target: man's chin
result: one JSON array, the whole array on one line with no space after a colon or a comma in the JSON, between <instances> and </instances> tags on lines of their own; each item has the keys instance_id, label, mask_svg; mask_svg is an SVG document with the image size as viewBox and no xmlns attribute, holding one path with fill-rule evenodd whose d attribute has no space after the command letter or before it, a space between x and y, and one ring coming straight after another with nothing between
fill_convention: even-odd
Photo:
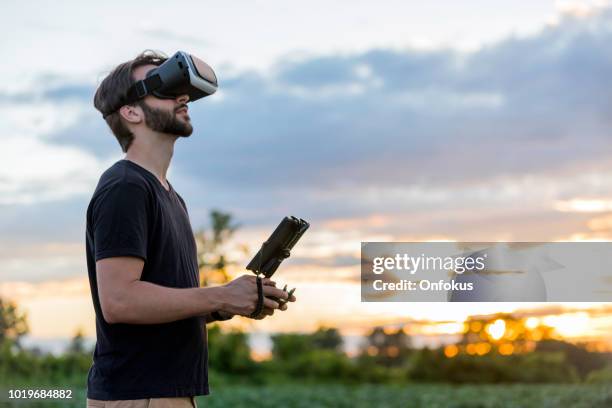
<instances>
[{"instance_id":1,"label":"man's chin","mask_svg":"<svg viewBox=\"0 0 612 408\"><path fill-rule=\"evenodd\" d=\"M189 124L188 128L183 136L184 137L188 137L192 135L193 131L193 127Z\"/></svg>"},{"instance_id":2,"label":"man's chin","mask_svg":"<svg viewBox=\"0 0 612 408\"><path fill-rule=\"evenodd\" d=\"M185 131L184 131L177 135L177 136L182 137L187 137L191 136L193 132L193 128L190 127L189 129L185 129Z\"/></svg>"},{"instance_id":3,"label":"man's chin","mask_svg":"<svg viewBox=\"0 0 612 408\"><path fill-rule=\"evenodd\" d=\"M193 130L193 128L191 124L190 119L188 115L176 115L180 117L177 119L180 124L181 122L181 130L177 136L182 137L188 137L192 134Z\"/></svg>"},{"instance_id":4,"label":"man's chin","mask_svg":"<svg viewBox=\"0 0 612 408\"><path fill-rule=\"evenodd\" d=\"M175 126L171 128L166 128L164 132L165 133L178 137L189 137L193 132L193 127L188 123L184 124L181 125L183 126Z\"/></svg>"}]
</instances>

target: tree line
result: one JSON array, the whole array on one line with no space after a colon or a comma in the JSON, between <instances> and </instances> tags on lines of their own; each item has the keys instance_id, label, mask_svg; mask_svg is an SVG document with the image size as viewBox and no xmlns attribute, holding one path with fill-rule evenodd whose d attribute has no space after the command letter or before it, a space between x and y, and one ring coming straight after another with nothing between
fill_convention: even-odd
<instances>
[{"instance_id":1,"label":"tree line","mask_svg":"<svg viewBox=\"0 0 612 408\"><path fill-rule=\"evenodd\" d=\"M535 349L529 352L510 355L491 353L484 355L462 353L449 357L444 347L414 348L410 337L403 329L374 328L365 336L358 352L350 356L345 353L343 337L336 328L322 327L311 333L280 333L271 335L272 347L270 357L260 361L255 359L249 343L248 333L237 329L223 330L221 325L213 324L208 327L208 343L211 383L230 383L269 384L298 382L363 384L368 383L545 383L612 382L612 361L610 354L590 351L584 347L559 340L547 339L539 341ZM0 300L0 384L59 384L72 384L84 386L91 363L93 350L85 346L83 334L77 333L63 354L55 355L24 347L19 339L28 332L26 317L19 313L15 304Z\"/></svg>"}]
</instances>

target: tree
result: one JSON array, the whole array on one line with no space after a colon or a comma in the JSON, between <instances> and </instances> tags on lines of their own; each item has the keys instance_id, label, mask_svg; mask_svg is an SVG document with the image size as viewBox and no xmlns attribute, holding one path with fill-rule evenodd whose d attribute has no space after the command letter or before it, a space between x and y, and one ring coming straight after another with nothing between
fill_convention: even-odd
<instances>
[{"instance_id":1,"label":"tree","mask_svg":"<svg viewBox=\"0 0 612 408\"><path fill-rule=\"evenodd\" d=\"M564 354L568 362L573 366L574 366L579 376L584 380L590 372L603 368L606 364L606 355L602 353L590 352L582 346L558 340L548 339L537 343L536 352L560 352Z\"/></svg>"},{"instance_id":2,"label":"tree","mask_svg":"<svg viewBox=\"0 0 612 408\"><path fill-rule=\"evenodd\" d=\"M375 358L376 362L388 366L394 366L401 365L412 350L411 346L412 342L410 336L407 335L402 328L393 329L391 328L375 327L366 338L366 343L363 352Z\"/></svg>"},{"instance_id":3,"label":"tree","mask_svg":"<svg viewBox=\"0 0 612 408\"><path fill-rule=\"evenodd\" d=\"M26 334L29 330L27 323L27 316L19 312L16 305L12 302L8 301L3 301L0 297L0 344L4 343L7 340L13 340L16 345L19 345L19 339L22 335Z\"/></svg>"},{"instance_id":4,"label":"tree","mask_svg":"<svg viewBox=\"0 0 612 408\"><path fill-rule=\"evenodd\" d=\"M300 355L309 353L313 351L312 336L308 334L296 333L278 333L271 336L273 346L272 349L272 354L275 360L287 360L298 357Z\"/></svg>"},{"instance_id":5,"label":"tree","mask_svg":"<svg viewBox=\"0 0 612 408\"><path fill-rule=\"evenodd\" d=\"M216 210L210 211L211 230L207 231L202 228L195 233L195 238L198 250L197 254L200 273L201 286L207 286L211 284L221 284L229 282L231 278L229 274L228 267L237 263L230 260L226 254L228 243L237 229L239 228L239 224L234 223L231 214ZM241 246L241 250L246 252L246 247Z\"/></svg>"},{"instance_id":6,"label":"tree","mask_svg":"<svg viewBox=\"0 0 612 408\"><path fill-rule=\"evenodd\" d=\"M68 347L67 352L70 353L74 353L79 354L84 353L86 352L84 339L84 335L82 329L79 328L76 333Z\"/></svg>"},{"instance_id":7,"label":"tree","mask_svg":"<svg viewBox=\"0 0 612 408\"><path fill-rule=\"evenodd\" d=\"M339 332L336 328L327 328L321 327L316 330L312 335L312 340L314 348L319 349L329 350L338 352L342 352L343 339Z\"/></svg>"},{"instance_id":8,"label":"tree","mask_svg":"<svg viewBox=\"0 0 612 408\"><path fill-rule=\"evenodd\" d=\"M248 334L237 329L225 332L216 323L208 329L208 340L209 360L211 368L227 374L247 374L252 372L256 369L256 365L251 356L251 352L248 340Z\"/></svg>"}]
</instances>

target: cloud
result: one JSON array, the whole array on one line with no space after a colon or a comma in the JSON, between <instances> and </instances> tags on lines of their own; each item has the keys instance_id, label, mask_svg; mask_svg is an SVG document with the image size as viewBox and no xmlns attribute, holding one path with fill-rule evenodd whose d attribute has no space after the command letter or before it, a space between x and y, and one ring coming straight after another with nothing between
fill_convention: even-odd
<instances>
[{"instance_id":1,"label":"cloud","mask_svg":"<svg viewBox=\"0 0 612 408\"><path fill-rule=\"evenodd\" d=\"M186 43L195 46L205 46L208 42L203 36L199 36L179 33L175 31L160 27L156 24L150 24L142 23L139 32L155 41L160 41L182 43ZM180 26L174 26L171 28L176 29L182 27Z\"/></svg>"},{"instance_id":2,"label":"cloud","mask_svg":"<svg viewBox=\"0 0 612 408\"><path fill-rule=\"evenodd\" d=\"M465 231L475 210L481 220L501 220L498 225L483 221L482 231L493 232L522 220L540 219L551 232L566 233L553 227L562 220L572 229L584 220L555 213L554 203L569 201L587 193L596 198L612 192L601 179L611 168L606 164L612 150L609 140L612 106L607 94L612 84L612 53L607 45L612 39L610 9L599 9L586 17L564 16L559 23L530 36L509 38L468 54L448 49L425 50L377 48L361 52L285 58L265 71L219 72L221 92L192 105L190 112L196 130L190 138L177 143L170 179L187 200L194 225L206 221L208 207L228 209L249 225L276 222L281 215L293 213L321 221L329 219L366 219L362 227L375 233L447 235ZM34 175L3 175L4 189L12 194L4 201L18 203L38 198L61 200L74 193L85 205L87 184L92 190L100 168L120 156L118 145L91 104L93 83L54 78L35 92L0 96L11 127L33 136L22 140L36 152L29 161L39 163L49 157L62 158L60 166L47 175L39 165ZM368 224L367 219L373 212L396 220L383 228ZM54 192L58 181L77 174L67 191ZM35 126L26 113L41 117ZM13 147L8 156L14 157L22 147ZM530 210L520 210L519 202Z\"/></svg>"},{"instance_id":3,"label":"cloud","mask_svg":"<svg viewBox=\"0 0 612 408\"><path fill-rule=\"evenodd\" d=\"M31 137L5 137L2 141L3 147L0 151L0 161L3 165L0 169L0 206L11 204L27 204L46 201L56 201L71 197L76 194L82 194L89 192L92 181L96 179L101 168L96 162L95 158L74 147L62 147L47 143Z\"/></svg>"},{"instance_id":4,"label":"cloud","mask_svg":"<svg viewBox=\"0 0 612 408\"><path fill-rule=\"evenodd\" d=\"M612 81L607 74L612 65L603 45L610 39L604 24L612 19L606 10L591 18L566 18L562 24L526 38L506 40L471 54L462 54L449 50L419 51L374 50L358 54L323 56L279 63L272 71L265 74L251 72L228 78L220 78L225 100L213 104L214 96L193 106L191 110L196 132L183 149L179 146L175 165L193 174L216 172L214 180L221 185L238 185L242 188L284 188L295 178L310 186L334 187L340 184L394 185L479 181L502 175L556 170L567 164L610 152L606 136L610 106L605 93ZM70 84L44 92L47 97L58 101L81 95L84 102L94 91L87 87ZM86 127L81 123L76 129L87 129L97 119L92 116ZM88 142L74 142L86 149ZM585 137L591 140L588 147L583 142Z\"/></svg>"},{"instance_id":5,"label":"cloud","mask_svg":"<svg viewBox=\"0 0 612 408\"><path fill-rule=\"evenodd\" d=\"M416 185L436 188L440 186L491 183L503 177L519 177L532 174L555 174L571 167L586 166L611 154L608 138L610 103L606 95L610 85L611 58L604 45L612 38L602 23L611 19L607 11L592 19L568 19L565 23L528 38L507 40L467 56L446 50L426 52L377 50L357 55L320 57L313 60L282 64L272 73L265 76L253 74L220 84L228 91L225 100L218 104L201 103L192 109L197 132L184 150L179 145L176 165L197 177L212 175L216 186L230 185L244 189L336 189L343 186L401 186L409 189ZM372 80L357 77L358 67L366 66Z\"/></svg>"}]
</instances>

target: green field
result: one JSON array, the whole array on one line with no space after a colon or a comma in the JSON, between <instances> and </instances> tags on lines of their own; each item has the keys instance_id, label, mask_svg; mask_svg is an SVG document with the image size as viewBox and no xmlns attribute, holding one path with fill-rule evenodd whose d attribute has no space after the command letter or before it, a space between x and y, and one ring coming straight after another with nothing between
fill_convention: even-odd
<instances>
[{"instance_id":1,"label":"green field","mask_svg":"<svg viewBox=\"0 0 612 408\"><path fill-rule=\"evenodd\" d=\"M213 389L210 396L197 398L199 407L326 407L345 407L349 408L370 407L477 408L521 408L525 407L552 408L607 408L612 407L612 385L465 385L461 386L441 385L410 385L406 386L374 385L349 386L343 385L285 385L275 386L220 386ZM2 403L9 407L85 407L85 390L76 391L72 401L22 402Z\"/></svg>"}]
</instances>

